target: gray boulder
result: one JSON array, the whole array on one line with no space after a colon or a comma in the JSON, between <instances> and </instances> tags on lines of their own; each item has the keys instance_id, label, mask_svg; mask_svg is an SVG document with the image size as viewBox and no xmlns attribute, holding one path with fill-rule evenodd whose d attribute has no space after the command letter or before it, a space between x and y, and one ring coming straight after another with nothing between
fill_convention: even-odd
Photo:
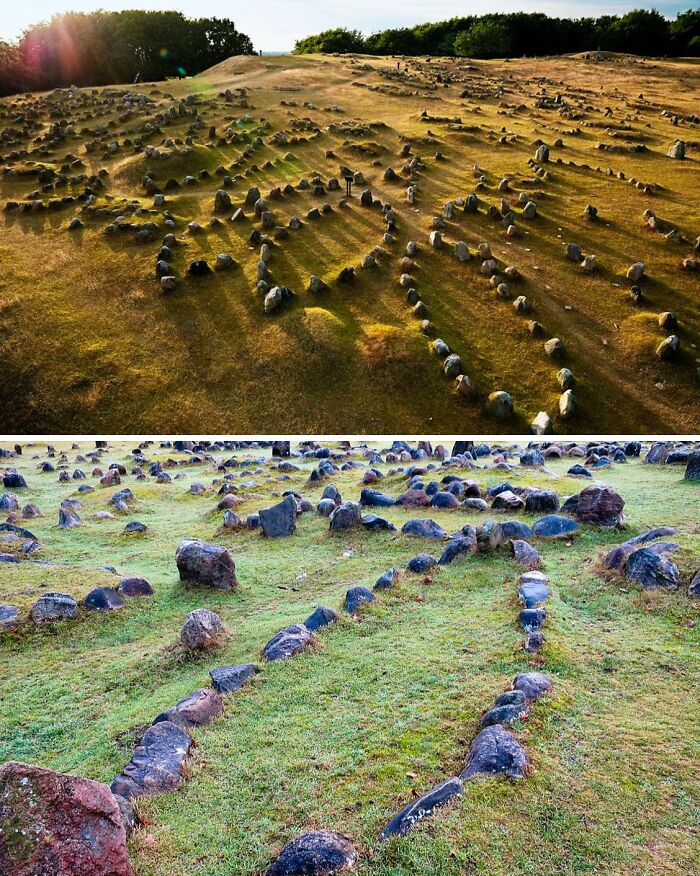
<instances>
[{"instance_id":1,"label":"gray boulder","mask_svg":"<svg viewBox=\"0 0 700 876\"><path fill-rule=\"evenodd\" d=\"M427 518L417 518L409 520L405 523L401 530L402 534L431 539L440 540L445 539L447 534L444 529L431 519Z\"/></svg>"},{"instance_id":2,"label":"gray boulder","mask_svg":"<svg viewBox=\"0 0 700 876\"><path fill-rule=\"evenodd\" d=\"M437 808L444 805L452 799L461 796L463 787L460 778L452 777L436 786L427 793L413 801L393 817L379 835L379 840L385 840L392 836L400 836L405 834Z\"/></svg>"},{"instance_id":3,"label":"gray boulder","mask_svg":"<svg viewBox=\"0 0 700 876\"><path fill-rule=\"evenodd\" d=\"M229 694L239 689L255 676L258 671L257 667L253 663L248 663L213 669L209 673L213 687L218 693L225 694Z\"/></svg>"},{"instance_id":4,"label":"gray boulder","mask_svg":"<svg viewBox=\"0 0 700 876\"><path fill-rule=\"evenodd\" d=\"M177 789L181 783L183 767L193 741L186 731L169 721L163 721L149 727L143 736L131 760L120 774L113 781L111 785L112 793L129 799L144 796L151 796Z\"/></svg>"},{"instance_id":5,"label":"gray boulder","mask_svg":"<svg viewBox=\"0 0 700 876\"><path fill-rule=\"evenodd\" d=\"M293 495L287 495L281 502L269 508L259 510L260 525L264 536L270 538L286 537L293 535L296 529L297 503Z\"/></svg>"},{"instance_id":6,"label":"gray boulder","mask_svg":"<svg viewBox=\"0 0 700 876\"><path fill-rule=\"evenodd\" d=\"M493 775L498 774L503 774L510 778L524 778L528 765L528 760L525 752L512 734L501 726L497 724L483 729L473 741L466 761L465 768L459 777L465 781L479 774Z\"/></svg>"},{"instance_id":7,"label":"gray boulder","mask_svg":"<svg viewBox=\"0 0 700 876\"><path fill-rule=\"evenodd\" d=\"M278 857L265 871L265 876L330 876L353 869L358 857L358 853L350 841L339 834L328 831L315 831L300 835L283 847Z\"/></svg>"},{"instance_id":8,"label":"gray boulder","mask_svg":"<svg viewBox=\"0 0 700 876\"><path fill-rule=\"evenodd\" d=\"M363 604L376 601L376 597L372 591L368 588L363 586L356 586L349 589L346 594L344 602L344 608L350 615L355 615Z\"/></svg>"},{"instance_id":9,"label":"gray boulder","mask_svg":"<svg viewBox=\"0 0 700 876\"><path fill-rule=\"evenodd\" d=\"M307 647L316 643L316 639L312 632L303 624L293 624L283 629L270 639L263 649L263 658L270 662L286 659L302 651Z\"/></svg>"},{"instance_id":10,"label":"gray boulder","mask_svg":"<svg viewBox=\"0 0 700 876\"><path fill-rule=\"evenodd\" d=\"M183 646L191 651L201 651L212 650L222 646L225 635L224 627L218 614L205 608L200 608L189 612L180 633L180 640Z\"/></svg>"},{"instance_id":11,"label":"gray boulder","mask_svg":"<svg viewBox=\"0 0 700 876\"><path fill-rule=\"evenodd\" d=\"M236 590L238 583L235 572L235 564L228 551L224 547L207 543L200 540L183 540L178 547L176 554L176 561L181 581L191 581L225 591Z\"/></svg>"},{"instance_id":12,"label":"gray boulder","mask_svg":"<svg viewBox=\"0 0 700 876\"><path fill-rule=\"evenodd\" d=\"M72 619L78 616L78 606L76 600L69 595L55 592L42 595L34 604L31 610L31 616L34 623L38 625L45 622L66 619Z\"/></svg>"}]
</instances>

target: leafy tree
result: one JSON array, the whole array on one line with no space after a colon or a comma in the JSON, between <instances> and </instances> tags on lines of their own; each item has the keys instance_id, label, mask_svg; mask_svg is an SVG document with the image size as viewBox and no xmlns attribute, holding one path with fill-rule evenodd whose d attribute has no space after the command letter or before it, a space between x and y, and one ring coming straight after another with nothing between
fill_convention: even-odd
<instances>
[{"instance_id":1,"label":"leafy tree","mask_svg":"<svg viewBox=\"0 0 700 876\"><path fill-rule=\"evenodd\" d=\"M508 28L500 22L485 20L480 20L471 26L468 31L464 31L457 36L454 43L454 49L456 54L461 56L483 58L503 58L509 54L511 43L511 34Z\"/></svg>"},{"instance_id":2,"label":"leafy tree","mask_svg":"<svg viewBox=\"0 0 700 876\"><path fill-rule=\"evenodd\" d=\"M677 15L676 19L670 24L671 48L673 54L696 56L700 55L700 8L698 9L690 9Z\"/></svg>"},{"instance_id":3,"label":"leafy tree","mask_svg":"<svg viewBox=\"0 0 700 876\"><path fill-rule=\"evenodd\" d=\"M231 55L254 52L250 39L237 31L232 20L215 18L188 19L179 12L129 10L122 12L65 13L26 30L16 45L5 44L0 53L0 93L13 93L26 87L47 88L70 85L99 85L133 81L138 73L143 80L157 80L176 75L195 74Z\"/></svg>"},{"instance_id":4,"label":"leafy tree","mask_svg":"<svg viewBox=\"0 0 700 876\"><path fill-rule=\"evenodd\" d=\"M613 51L645 55L664 55L669 52L671 44L669 22L656 10L635 9L615 21L608 30L606 36L606 43L603 47Z\"/></svg>"},{"instance_id":5,"label":"leafy tree","mask_svg":"<svg viewBox=\"0 0 700 876\"><path fill-rule=\"evenodd\" d=\"M311 53L333 53L364 52L364 36L358 31L339 27L318 34L296 42L293 52L298 54Z\"/></svg>"}]
</instances>

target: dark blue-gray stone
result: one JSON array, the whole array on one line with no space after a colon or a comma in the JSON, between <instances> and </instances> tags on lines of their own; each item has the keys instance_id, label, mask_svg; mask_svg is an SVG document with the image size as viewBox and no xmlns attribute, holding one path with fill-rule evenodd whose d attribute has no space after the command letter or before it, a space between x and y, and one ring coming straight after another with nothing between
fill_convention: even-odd
<instances>
[{"instance_id":1,"label":"dark blue-gray stone","mask_svg":"<svg viewBox=\"0 0 700 876\"><path fill-rule=\"evenodd\" d=\"M431 519L427 518L417 518L409 520L405 523L401 530L402 534L438 540L446 539L446 533L444 529Z\"/></svg>"},{"instance_id":2,"label":"dark blue-gray stone","mask_svg":"<svg viewBox=\"0 0 700 876\"><path fill-rule=\"evenodd\" d=\"M389 521L375 514L368 514L361 518L361 521L364 528L374 532L381 531L395 531L396 527Z\"/></svg>"},{"instance_id":3,"label":"dark blue-gray stone","mask_svg":"<svg viewBox=\"0 0 700 876\"><path fill-rule=\"evenodd\" d=\"M332 609L322 605L317 607L311 615L307 619L304 624L309 630L314 631L322 627L335 622L338 618L338 614Z\"/></svg>"},{"instance_id":4,"label":"dark blue-gray stone","mask_svg":"<svg viewBox=\"0 0 700 876\"><path fill-rule=\"evenodd\" d=\"M99 586L90 591L85 598L84 603L85 607L90 610L109 611L122 607L125 603L123 598L115 589L104 586Z\"/></svg>"},{"instance_id":5,"label":"dark blue-gray stone","mask_svg":"<svg viewBox=\"0 0 700 876\"><path fill-rule=\"evenodd\" d=\"M416 573L423 573L428 571L436 565L434 557L426 553L422 553L413 557L408 563L407 567L409 571Z\"/></svg>"},{"instance_id":6,"label":"dark blue-gray stone","mask_svg":"<svg viewBox=\"0 0 700 876\"><path fill-rule=\"evenodd\" d=\"M546 601L551 592L546 583L547 577L539 573L531 573L520 576L519 597L525 608L533 608L539 603Z\"/></svg>"},{"instance_id":7,"label":"dark blue-gray stone","mask_svg":"<svg viewBox=\"0 0 700 876\"><path fill-rule=\"evenodd\" d=\"M524 522L516 520L509 520L501 523L501 528L503 536L506 540L517 539L528 540L533 536L532 528Z\"/></svg>"},{"instance_id":8,"label":"dark blue-gray stone","mask_svg":"<svg viewBox=\"0 0 700 876\"><path fill-rule=\"evenodd\" d=\"M353 869L358 857L357 851L349 840L339 834L328 831L315 831L298 836L284 847L278 857L265 871L265 876L330 876Z\"/></svg>"},{"instance_id":9,"label":"dark blue-gray stone","mask_svg":"<svg viewBox=\"0 0 700 876\"><path fill-rule=\"evenodd\" d=\"M307 646L316 642L313 634L304 624L292 624L282 630L270 639L263 649L263 658L269 662L286 659L304 650Z\"/></svg>"},{"instance_id":10,"label":"dark blue-gray stone","mask_svg":"<svg viewBox=\"0 0 700 876\"><path fill-rule=\"evenodd\" d=\"M625 575L631 582L636 583L646 589L656 589L660 588L677 589L680 583L680 574L677 565L669 560L662 554L657 553L653 549L644 547L638 549L630 554L625 565Z\"/></svg>"},{"instance_id":11,"label":"dark blue-gray stone","mask_svg":"<svg viewBox=\"0 0 700 876\"><path fill-rule=\"evenodd\" d=\"M436 492L432 497L430 504L433 507L447 509L455 508L459 505L459 501L457 497L453 492L446 491L444 492Z\"/></svg>"},{"instance_id":12,"label":"dark blue-gray stone","mask_svg":"<svg viewBox=\"0 0 700 876\"><path fill-rule=\"evenodd\" d=\"M527 705L523 703L509 703L495 706L482 716L481 722L481 726L486 727L499 724L504 725L510 725L521 718L528 713Z\"/></svg>"},{"instance_id":13,"label":"dark blue-gray stone","mask_svg":"<svg viewBox=\"0 0 700 876\"><path fill-rule=\"evenodd\" d=\"M536 521L532 528L533 535L539 538L550 538L554 539L567 537L577 532L579 528L578 523L570 518L562 515L551 514L543 517Z\"/></svg>"},{"instance_id":14,"label":"dark blue-gray stone","mask_svg":"<svg viewBox=\"0 0 700 876\"><path fill-rule=\"evenodd\" d=\"M552 685L548 678L542 673L534 671L517 674L513 682L513 689L522 691L528 700L536 700L552 689Z\"/></svg>"},{"instance_id":15,"label":"dark blue-gray stone","mask_svg":"<svg viewBox=\"0 0 700 876\"><path fill-rule=\"evenodd\" d=\"M576 464L567 470L567 474L574 476L581 477L592 478L591 472L581 464Z\"/></svg>"},{"instance_id":16,"label":"dark blue-gray stone","mask_svg":"<svg viewBox=\"0 0 700 876\"><path fill-rule=\"evenodd\" d=\"M424 818L429 815L437 808L462 794L462 781L455 776L442 782L425 794L413 801L393 817L379 835L379 840L384 840L392 836L400 836L405 834Z\"/></svg>"},{"instance_id":17,"label":"dark blue-gray stone","mask_svg":"<svg viewBox=\"0 0 700 876\"><path fill-rule=\"evenodd\" d=\"M183 729L168 721L163 721L149 727L143 736L131 760L120 775L115 778L111 785L112 792L128 799L141 796L149 796L175 790L181 783L183 766L192 742L190 735Z\"/></svg>"},{"instance_id":18,"label":"dark blue-gray stone","mask_svg":"<svg viewBox=\"0 0 700 876\"><path fill-rule=\"evenodd\" d=\"M516 705L521 706L526 703L526 698L524 693L519 690L512 690L501 693L497 696L494 702L494 706Z\"/></svg>"},{"instance_id":19,"label":"dark blue-gray stone","mask_svg":"<svg viewBox=\"0 0 700 876\"><path fill-rule=\"evenodd\" d=\"M476 537L471 538L462 536L450 540L445 547L438 561L438 565L446 565L461 557L470 555L476 552Z\"/></svg>"},{"instance_id":20,"label":"dark blue-gray stone","mask_svg":"<svg viewBox=\"0 0 700 876\"><path fill-rule=\"evenodd\" d=\"M464 770L459 777L464 781L478 774L485 774L490 775L503 774L511 778L521 778L525 776L528 764L526 753L512 734L506 730L498 723L482 730L474 740L469 751Z\"/></svg>"},{"instance_id":21,"label":"dark blue-gray stone","mask_svg":"<svg viewBox=\"0 0 700 876\"><path fill-rule=\"evenodd\" d=\"M356 586L349 589L346 594L344 603L344 607L347 612L353 615L357 612L362 604L375 601L376 597L369 588L362 586Z\"/></svg>"},{"instance_id":22,"label":"dark blue-gray stone","mask_svg":"<svg viewBox=\"0 0 700 876\"><path fill-rule=\"evenodd\" d=\"M392 568L380 575L375 583L374 588L376 590L386 590L391 588L397 580L399 573L399 569Z\"/></svg>"},{"instance_id":23,"label":"dark blue-gray stone","mask_svg":"<svg viewBox=\"0 0 700 876\"><path fill-rule=\"evenodd\" d=\"M360 504L364 506L385 507L393 506L395 503L394 499L376 490L366 488L361 491L360 500Z\"/></svg>"},{"instance_id":24,"label":"dark blue-gray stone","mask_svg":"<svg viewBox=\"0 0 700 876\"><path fill-rule=\"evenodd\" d=\"M528 633L533 632L541 628L546 618L546 610L541 607L536 608L526 608L522 610L519 615L519 621L523 630Z\"/></svg>"},{"instance_id":25,"label":"dark blue-gray stone","mask_svg":"<svg viewBox=\"0 0 700 876\"><path fill-rule=\"evenodd\" d=\"M212 681L213 688L220 693L227 694L234 692L240 688L255 676L258 670L256 666L250 663L212 669L209 673Z\"/></svg>"}]
</instances>

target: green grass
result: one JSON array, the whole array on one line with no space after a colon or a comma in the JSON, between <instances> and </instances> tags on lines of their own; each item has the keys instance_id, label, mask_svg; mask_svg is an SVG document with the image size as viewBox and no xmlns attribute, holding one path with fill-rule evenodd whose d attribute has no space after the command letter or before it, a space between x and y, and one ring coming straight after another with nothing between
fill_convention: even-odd
<instances>
[{"instance_id":1,"label":"green grass","mask_svg":"<svg viewBox=\"0 0 700 876\"><path fill-rule=\"evenodd\" d=\"M166 206L177 218L179 235L193 218L206 229L177 250L172 264L180 277L192 259L229 251L241 266L234 271L200 280L185 279L173 295L163 296L153 275L158 244L137 245L128 234L105 236L104 221L89 218L79 234L65 231L74 209L25 215L4 212L0 260L13 268L0 278L0 393L7 429L26 433L226 431L265 433L271 421L288 433L455 432L523 432L540 409L555 415L559 390L555 366L509 303L495 298L475 260L462 266L451 255L453 241L490 242L496 257L519 268L524 278L511 286L512 296L527 295L548 336L560 336L576 379L577 413L569 420L554 419L557 432L695 433L698 429L696 276L679 268L692 249L646 229L641 215L647 207L693 242L700 227L700 210L692 188L697 171L696 126L671 127L661 108L686 116L693 111L700 70L693 61L644 63L618 58L596 65L577 58L543 59L480 63L466 73L460 62L412 60L416 95L398 98L352 85L383 84L392 59L370 58L371 70L358 71L353 58L286 57L231 59L190 81L161 83L154 99L166 109L175 98L194 92L202 99L193 153L150 162L126 146L112 159L84 150L88 126L43 157L58 166L68 150L84 159L87 174L106 167L111 173L98 207L136 198L149 207L140 179L152 169L160 182L208 169L210 178L167 194ZM318 171L324 180L337 174L340 161L362 170L375 196L397 208L397 241L350 289L333 283L342 266L358 264L382 239L380 214L354 205L306 226L274 249L273 278L298 292L293 304L266 318L255 290L257 252L246 245L253 221L209 230L219 163L229 168L246 143L206 146L210 124L221 134L232 119L247 115L269 121L263 144L236 172L250 171L229 190L237 207L252 183L264 193ZM499 204L498 180L510 174L513 204L520 190L533 191L531 159L536 137L551 144L562 135L565 147L552 150L551 182L540 181L539 218L517 222L521 235L507 241L500 223L458 212L445 229L446 248L436 253L426 245L431 219L445 203L474 189L474 162L486 171L481 205ZM456 351L483 398L496 388L512 393L517 416L505 425L487 416L482 406L460 398L440 370L398 284L398 260L410 238L422 244L414 273L436 331ZM548 76L549 88L592 107L575 121L534 107L535 77ZM414 208L405 203L405 180L387 184L383 169L402 170L401 143L410 142L425 161ZM659 363L653 351L665 335L656 319L665 309L677 312L683 355L674 363ZM299 192L271 203L280 224L327 200L335 206L342 195ZM634 141L644 139L649 151L628 156L597 151L597 141L616 143L605 130L623 125L628 114ZM110 106L89 123L109 122L118 141L141 134L145 117L134 114L124 123ZM292 118L311 118L321 135L277 146L267 142L275 131L291 131ZM563 245L571 240L599 258L600 273L589 277L564 258ZM632 305L624 272L637 259L647 264L644 308ZM39 185L33 177L1 175L0 201L23 199ZM460 115L475 133L452 132L446 124L419 121L424 108L436 116ZM190 119L181 119L145 140L158 147L164 137L187 137ZM247 86L250 110L233 108L219 98L220 91ZM376 142L382 149L377 167L368 156L343 149L347 140ZM355 122L386 124L354 139L328 125ZM653 196L607 173L608 167L661 187ZM440 70L458 78L450 87L427 93L422 86ZM688 140L688 160L674 162L665 152L676 135ZM331 282L331 290L316 298L305 291L312 272ZM28 106L26 97L0 100L9 120ZM601 222L586 222L582 212L589 201L599 207ZM486 90L484 99L459 98L464 86ZM498 145L502 126L517 139ZM506 91L502 99L493 92L504 75ZM45 195L81 192L79 184ZM614 119L603 118L605 105L615 108ZM345 114L323 111L338 102ZM504 107L525 102L527 111Z\"/></svg>"},{"instance_id":2,"label":"green grass","mask_svg":"<svg viewBox=\"0 0 700 876\"><path fill-rule=\"evenodd\" d=\"M393 812L438 781L459 771L482 713L527 663L517 625L516 568L506 555L465 559L437 572L429 584L410 574L361 615L319 633L320 647L282 664L267 666L249 686L226 700L225 715L197 733L187 781L177 792L138 802L143 824L130 843L138 876L249 874L263 868L280 845L307 828L329 828L349 834L362 849L359 874L377 876L484 874L687 874L695 868L700 815L697 779L700 663L698 656L699 603L679 593L648 593L600 578L594 566L607 547L656 524L677 525L682 549L677 556L686 580L699 562L698 490L682 480L682 469L631 462L600 473L626 498L626 534L587 529L570 544L542 544L544 566L552 584L542 668L555 681L555 690L517 731L532 760L532 776L518 784L483 778L470 783L462 800L427 821L409 837L380 846L375 837ZM325 519L303 515L294 538L268 542L248 531L220 536L236 560L241 589L230 595L187 587L178 581L173 552L182 537L214 538L220 522L215 493L196 498L187 492L190 483L215 476L209 466L183 467L184 477L166 485L124 479L137 496L133 516L150 526L145 537L123 535L124 518L97 524L90 513L104 509L113 490L99 487L83 498L83 527L65 532L56 527L57 506L75 487L57 484L57 474L38 474L28 449L20 466L45 517L28 522L43 544L42 558L67 565L0 566L0 600L28 608L40 593L55 588L79 597L111 577L95 568L104 563L149 579L157 593L108 616L82 613L79 621L34 629L29 624L0 643L0 760L18 759L108 782L124 765L145 724L180 697L207 683L209 668L258 659L264 642L282 626L302 620L320 603L338 608L349 585L371 585L381 572L434 545L393 533L330 535ZM175 643L186 612L201 605L219 611L232 634L222 652L188 659ZM257 484L237 511L243 516L271 503L270 493L293 487L315 502L323 486L306 486L310 462L286 481L265 465L262 475L245 474ZM516 475L516 483L547 484L564 497L582 486L564 473L571 461L547 463L547 472ZM358 498L360 474L350 471L333 478L347 500ZM460 512L432 512L448 531L481 517ZM421 513L390 508L385 515L398 525ZM501 471L477 471L482 487L504 480ZM130 445L120 444L105 457L128 464ZM404 481L393 475L380 486L396 495ZM152 448L147 455L165 459L169 452Z\"/></svg>"}]
</instances>

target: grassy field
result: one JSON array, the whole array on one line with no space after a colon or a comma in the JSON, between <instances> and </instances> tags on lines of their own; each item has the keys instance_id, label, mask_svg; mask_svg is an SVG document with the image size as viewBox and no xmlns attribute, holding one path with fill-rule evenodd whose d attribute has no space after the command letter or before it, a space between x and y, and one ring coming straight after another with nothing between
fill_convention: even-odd
<instances>
[{"instance_id":1,"label":"grassy field","mask_svg":"<svg viewBox=\"0 0 700 876\"><path fill-rule=\"evenodd\" d=\"M91 91L0 100L0 133L21 132L1 148L0 204L83 194L87 176L106 168L105 188L95 191L95 208L154 207L141 185L145 172L153 171L158 185L206 170L210 176L166 193L165 205L131 220L159 224L152 243L138 244L132 233L105 234L113 215L87 215L80 202L38 212L4 211L0 247L0 404L6 429L24 433L211 431L265 433L270 425L290 433L525 432L539 410L550 412L557 432L693 433L698 431L698 275L681 267L700 231L696 108L700 71L697 63L614 57L599 63L579 57L474 63L412 59L397 77L395 59L311 56L231 59L191 80L115 88L92 103ZM280 226L297 214L305 224L273 247L272 281L293 288L297 297L267 317L255 288L258 252L247 244L250 231L261 226L248 207L245 222L210 225L221 165L232 178L233 207L242 206L249 185L257 184L265 198L273 187L291 183L295 192L269 203ZM412 274L435 331L458 354L482 401L495 389L510 391L516 411L512 421L496 421L477 403L456 395L399 287L399 262L410 239L420 246ZM362 172L375 197L396 208L396 241L384 245L381 212L360 206L358 185L347 208L338 207L343 191L318 196L297 187L300 178L338 176L340 163ZM455 241L489 242L500 269L513 264L521 273L510 294L528 297L533 311L525 317L492 291L476 260L462 264L451 253ZM475 162L485 173L480 212L445 221L443 250L430 249L427 236L444 203L475 190ZM557 415L559 365L546 357L542 343L552 335L562 339L575 378L576 413L566 420ZM171 267L181 280L177 291L164 296L153 273L166 210L172 211L181 245L174 250ZM659 362L654 349L669 332L658 327L658 314L675 311L682 353L672 362ZM186 277L193 258L214 259L228 251L240 266L202 279ZM406 143L421 158L415 205L407 204L401 150ZM149 133L144 127L187 94L196 96L196 111ZM484 212L505 194L513 205L519 234L512 238ZM66 187L42 191L37 175L42 166L58 171L68 153L84 165L68 168ZM573 241L598 258L599 272L589 275L564 257L564 244ZM535 176L528 164L538 139L550 144L550 181ZM633 304L625 271L637 260L646 264L643 305ZM519 192L537 192L538 218L520 219ZM60 142L37 142L60 117L75 124ZM569 114L535 106L542 93L564 96ZM141 110L109 98L129 90L154 101ZM247 89L247 108L223 100L225 89ZM166 153L156 161L134 151L135 138ZM677 136L688 143L685 162L665 154ZM339 271L349 264L359 269L353 286L335 283ZM647 207L656 211L663 233L651 232L642 216ZM311 273L330 284L322 295L306 292ZM333 213L306 223L307 211L327 201ZM191 135L193 148L162 147L163 140ZM381 248L376 267L362 271L358 264L375 247ZM34 127L24 135L16 117L35 113ZM535 318L545 327L541 339L530 335L526 320ZM589 202L599 209L599 222L588 222L582 213ZM260 134L264 142L246 159L242 150ZM66 230L73 215L85 222L77 233ZM652 193L629 183L629 178L658 186ZM680 243L665 239L672 228L684 235ZM503 194L497 184L507 174L512 188ZM201 234L186 233L191 220L201 223ZM597 142L616 147L620 153L597 151ZM396 182L383 180L389 166L399 174ZM662 111L682 117L677 128ZM236 143L225 132L230 123L238 134ZM287 143L270 142L281 131Z\"/></svg>"},{"instance_id":2,"label":"grassy field","mask_svg":"<svg viewBox=\"0 0 700 876\"><path fill-rule=\"evenodd\" d=\"M675 556L686 584L700 557L699 489L682 480L683 468L631 461L600 473L625 499L626 533L586 528L570 543L538 543L552 588L543 650L532 664L549 675L556 687L515 730L532 760L532 774L520 783L483 777L468 784L463 800L435 815L407 837L380 845L376 835L395 811L440 780L459 771L482 712L528 663L517 622L517 569L507 554L464 559L439 570L429 584L409 574L354 621L347 616L319 634L320 648L283 663L267 666L250 685L227 699L224 716L198 732L186 782L177 792L138 802L142 824L129 845L137 876L241 876L261 871L282 844L307 829L322 828L348 833L361 849L361 876L615 874L686 876L697 869L700 809L699 603L684 592L645 592L601 579L594 566L606 548L654 525L677 525L681 549ZM142 537L123 534L125 518L101 522L92 519L115 490L101 487L81 495L83 527L63 531L56 526L59 501L78 492L35 468L47 449L38 444L26 449L20 467L44 516L26 523L42 542L41 563L0 564L0 600L28 609L40 593L56 589L82 598L92 586L115 581L100 565L148 578L156 594L110 614L82 613L77 621L34 629L30 624L0 640L0 761L16 759L109 782L128 760L141 732L159 711L208 681L209 668L258 660L262 646L279 628L303 620L320 602L338 609L348 586L373 584L379 574L436 544L394 533L329 534L327 521L311 513L303 515L293 538L268 541L255 532L221 533L215 487L196 497L187 488L196 480L209 485L216 474L209 464L184 466L169 485L123 478L137 498L131 515L150 527ZM237 564L239 592L225 595L180 584L173 554L183 536L216 540L228 547ZM241 516L272 504L272 496L292 487L316 503L323 485L306 485L312 460L284 480L268 463L249 468L241 483ZM191 660L175 643L185 614L200 605L218 611L232 634L222 652ZM480 469L472 473L482 487L507 480L555 488L563 499L583 485L566 474L571 458L536 471ZM380 509L398 526L411 517L432 516L449 531L484 518L461 511L414 510ZM361 469L334 477L345 499L358 499ZM130 466L129 444L117 444L103 458ZM396 496L406 482L398 474L382 480L381 489ZM149 459L186 458L152 446ZM251 450L235 454L241 460L270 452ZM66 446L71 471L76 452Z\"/></svg>"}]
</instances>

